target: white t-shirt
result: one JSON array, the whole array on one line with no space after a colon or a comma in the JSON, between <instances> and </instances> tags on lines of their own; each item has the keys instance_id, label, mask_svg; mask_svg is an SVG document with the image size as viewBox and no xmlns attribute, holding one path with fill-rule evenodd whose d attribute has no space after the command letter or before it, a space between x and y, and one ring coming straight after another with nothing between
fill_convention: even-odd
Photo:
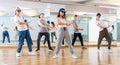
<instances>
[{"instance_id":1,"label":"white t-shirt","mask_svg":"<svg viewBox=\"0 0 120 65\"><path fill-rule=\"evenodd\" d=\"M23 24L21 25L15 22L19 20L20 21L24 21L23 18L23 17L14 16L14 20L18 29L18 31L24 31L28 29L26 24Z\"/></svg>"},{"instance_id":2,"label":"white t-shirt","mask_svg":"<svg viewBox=\"0 0 120 65\"><path fill-rule=\"evenodd\" d=\"M106 21L102 20L100 21L96 21L97 26L99 24L106 26L108 26L108 23ZM101 31L105 28L100 28L100 32Z\"/></svg>"},{"instance_id":3,"label":"white t-shirt","mask_svg":"<svg viewBox=\"0 0 120 65\"><path fill-rule=\"evenodd\" d=\"M2 24L1 27L2 31L7 31L8 29L8 27L6 25ZM6 27L7 27L7 28L6 29Z\"/></svg>"}]
</instances>

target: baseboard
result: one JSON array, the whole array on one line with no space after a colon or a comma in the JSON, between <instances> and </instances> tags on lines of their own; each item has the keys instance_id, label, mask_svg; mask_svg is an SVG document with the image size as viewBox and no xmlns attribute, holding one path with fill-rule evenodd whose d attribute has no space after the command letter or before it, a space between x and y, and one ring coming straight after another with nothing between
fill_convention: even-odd
<instances>
[{"instance_id":1,"label":"baseboard","mask_svg":"<svg viewBox=\"0 0 120 65\"><path fill-rule=\"evenodd\" d=\"M0 48L17 48L17 44L16 46L0 46ZM97 47L97 45L85 45L85 47ZM111 47L120 47L120 44L119 46L117 45L111 45ZM109 45L103 44L105 45L101 45L101 47L107 47ZM74 45L74 47L83 47L80 45ZM66 45L65 46L61 46L61 48L65 48L69 46ZM41 46L41 48L47 48L49 46ZM27 48L26 44L25 46L24 44L23 48ZM33 44L33 48L36 48L35 44L34 46ZM55 48L57 46L52 46L52 48Z\"/></svg>"}]
</instances>

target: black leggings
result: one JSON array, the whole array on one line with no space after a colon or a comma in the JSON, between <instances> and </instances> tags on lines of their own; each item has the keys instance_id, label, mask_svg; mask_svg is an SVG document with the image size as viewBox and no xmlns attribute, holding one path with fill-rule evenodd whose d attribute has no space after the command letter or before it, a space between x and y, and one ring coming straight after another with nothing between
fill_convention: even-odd
<instances>
[{"instance_id":1,"label":"black leggings","mask_svg":"<svg viewBox=\"0 0 120 65\"><path fill-rule=\"evenodd\" d=\"M83 38L81 34L82 33L74 33L74 36L72 40L72 46L73 44L73 47L77 37L79 37L80 43L81 41L81 46L84 46L83 42Z\"/></svg>"},{"instance_id":2,"label":"black leggings","mask_svg":"<svg viewBox=\"0 0 120 65\"><path fill-rule=\"evenodd\" d=\"M37 43L37 50L40 50L40 41L42 36L44 35L48 44L49 49L53 49L51 47L50 41L49 34L48 32L44 32L44 33L39 32L38 34Z\"/></svg>"}]
</instances>

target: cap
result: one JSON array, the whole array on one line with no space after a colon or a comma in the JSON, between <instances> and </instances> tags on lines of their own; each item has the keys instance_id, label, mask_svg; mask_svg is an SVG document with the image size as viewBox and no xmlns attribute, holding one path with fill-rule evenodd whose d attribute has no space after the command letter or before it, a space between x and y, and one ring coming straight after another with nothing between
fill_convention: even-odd
<instances>
[{"instance_id":1,"label":"cap","mask_svg":"<svg viewBox=\"0 0 120 65\"><path fill-rule=\"evenodd\" d=\"M61 11L65 11L65 9L64 8L60 8L59 11L60 12Z\"/></svg>"}]
</instances>

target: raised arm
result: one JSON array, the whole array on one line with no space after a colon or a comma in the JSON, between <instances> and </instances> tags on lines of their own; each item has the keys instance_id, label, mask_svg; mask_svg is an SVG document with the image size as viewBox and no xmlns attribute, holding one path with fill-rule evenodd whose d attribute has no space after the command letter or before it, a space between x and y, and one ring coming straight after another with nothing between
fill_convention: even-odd
<instances>
[{"instance_id":1,"label":"raised arm","mask_svg":"<svg viewBox=\"0 0 120 65\"><path fill-rule=\"evenodd\" d=\"M31 22L24 22L17 20L16 23L22 25L26 24L26 25L30 23Z\"/></svg>"},{"instance_id":2,"label":"raised arm","mask_svg":"<svg viewBox=\"0 0 120 65\"><path fill-rule=\"evenodd\" d=\"M60 18L57 18L56 20L58 25L67 25L67 23L60 21Z\"/></svg>"},{"instance_id":3,"label":"raised arm","mask_svg":"<svg viewBox=\"0 0 120 65\"><path fill-rule=\"evenodd\" d=\"M68 26L72 24L72 22L63 22L59 19L61 18L57 18L56 22L57 22L58 25L67 25Z\"/></svg>"},{"instance_id":4,"label":"raised arm","mask_svg":"<svg viewBox=\"0 0 120 65\"><path fill-rule=\"evenodd\" d=\"M39 25L42 27L46 28L50 28L50 26L49 25L45 25L40 22L38 22L38 26Z\"/></svg>"},{"instance_id":5,"label":"raised arm","mask_svg":"<svg viewBox=\"0 0 120 65\"><path fill-rule=\"evenodd\" d=\"M83 28L79 28L76 24L73 24L73 27L78 30L83 30Z\"/></svg>"},{"instance_id":6,"label":"raised arm","mask_svg":"<svg viewBox=\"0 0 120 65\"><path fill-rule=\"evenodd\" d=\"M96 25L101 28L107 28L111 25L106 26L99 23Z\"/></svg>"}]
</instances>

